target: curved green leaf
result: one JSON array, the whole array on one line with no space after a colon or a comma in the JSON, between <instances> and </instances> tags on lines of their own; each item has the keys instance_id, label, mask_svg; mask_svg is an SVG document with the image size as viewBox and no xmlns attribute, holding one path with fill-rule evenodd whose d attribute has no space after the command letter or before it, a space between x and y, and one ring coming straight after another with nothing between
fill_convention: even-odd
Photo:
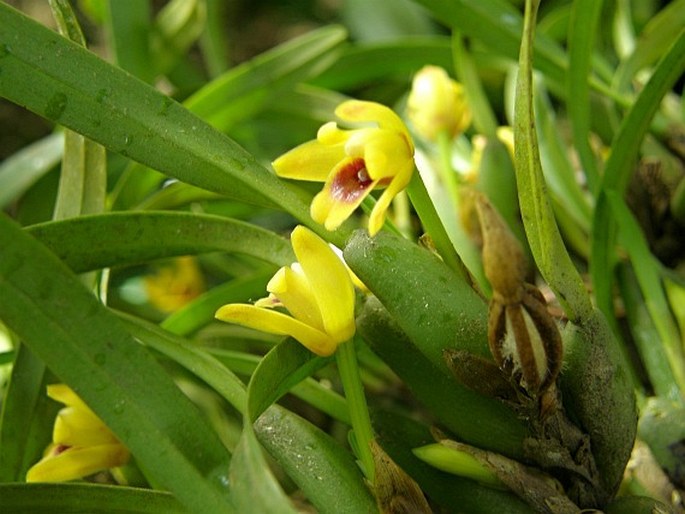
<instances>
[{"instance_id":1,"label":"curved green leaf","mask_svg":"<svg viewBox=\"0 0 685 514\"><path fill-rule=\"evenodd\" d=\"M74 271L83 272L112 266L139 263L159 258L214 251L238 252L253 256L279 266L292 263L295 259L287 241L271 232L246 223L217 216L175 212L122 212L101 215L83 216L73 219L34 225L26 230L56 254Z\"/></svg>"},{"instance_id":2,"label":"curved green leaf","mask_svg":"<svg viewBox=\"0 0 685 514\"><path fill-rule=\"evenodd\" d=\"M619 65L614 78L614 85L620 91L628 88L635 74L642 69L657 62L679 36L685 23L685 0L676 0L667 4L651 18L640 34L635 48L628 58Z\"/></svg>"},{"instance_id":3,"label":"curved green leaf","mask_svg":"<svg viewBox=\"0 0 685 514\"><path fill-rule=\"evenodd\" d=\"M458 439L481 448L493 450L514 458L523 458L523 441L527 434L527 430L519 419L499 401L477 394L447 375L429 360L419 344L409 339L376 298L369 298L357 319L358 331L376 353L400 376L417 399ZM448 345L444 348L457 348Z\"/></svg>"},{"instance_id":4,"label":"curved green leaf","mask_svg":"<svg viewBox=\"0 0 685 514\"><path fill-rule=\"evenodd\" d=\"M207 85L184 102L185 106L195 114L222 131L229 131L233 125L252 116L266 105L280 101L282 92L290 89L310 76L318 74L330 65L336 57L334 52L346 37L346 32L342 27L328 26L303 35L262 54L250 61L235 67Z\"/></svg>"},{"instance_id":5,"label":"curved green leaf","mask_svg":"<svg viewBox=\"0 0 685 514\"><path fill-rule=\"evenodd\" d=\"M0 38L0 94L8 99L102 144L109 149L190 184L251 203L277 205L330 240L341 244L347 234L341 229L334 233L328 232L310 219L308 201L300 192L277 178L239 145L166 96L4 4L0 2L0 23L3 28Z\"/></svg>"},{"instance_id":6,"label":"curved green leaf","mask_svg":"<svg viewBox=\"0 0 685 514\"><path fill-rule=\"evenodd\" d=\"M234 373L221 364L218 360L209 354L199 350L187 340L160 328L156 325L130 315L119 313L120 318L128 332L143 343L183 366L205 382L242 414L245 410L245 387L241 380L236 377Z\"/></svg>"},{"instance_id":7,"label":"curved green leaf","mask_svg":"<svg viewBox=\"0 0 685 514\"><path fill-rule=\"evenodd\" d=\"M398 76L404 79L429 62L447 69L452 69L452 58L449 39L443 36L417 36L396 41L386 42L362 43L351 45L344 51L330 68L309 82L323 87L339 90L346 90L380 79L387 80L388 76Z\"/></svg>"},{"instance_id":8,"label":"curved green leaf","mask_svg":"<svg viewBox=\"0 0 685 514\"><path fill-rule=\"evenodd\" d=\"M545 181L540 160L533 104L533 83L532 78L533 44L537 11L539 0L526 1L526 16L519 60L519 70L516 87L514 131L515 139L515 166L521 214L530 248L538 268L543 277L556 294L570 319L576 319L590 315L592 307L580 276L572 262L559 232L547 194Z\"/></svg>"},{"instance_id":9,"label":"curved green leaf","mask_svg":"<svg viewBox=\"0 0 685 514\"><path fill-rule=\"evenodd\" d=\"M2 412L0 420L0 482L23 482L29 467L39 460L50 441L51 427L56 413L55 404L46 397L45 390L47 377L45 364L36 357L26 345L19 345L13 365L11 377L2 400Z\"/></svg>"},{"instance_id":10,"label":"curved green leaf","mask_svg":"<svg viewBox=\"0 0 685 514\"><path fill-rule=\"evenodd\" d=\"M258 512L262 514L296 514L297 512L291 502L282 489L270 469L266 461L255 435L251 424L246 421L238 444L234 452L230 467L229 478L231 486L231 498L237 512Z\"/></svg>"},{"instance_id":11,"label":"curved green leaf","mask_svg":"<svg viewBox=\"0 0 685 514\"><path fill-rule=\"evenodd\" d=\"M605 165L605 171L596 204L593 221L590 269L594 291L598 306L609 318L613 317L612 296L612 264L617 221L612 215L606 191L616 191L620 196L624 193L634 169L634 163L652 119L660 105L663 97L671 88L685 68L685 29L682 29L678 38L659 62L652 76L641 92L624 119L611 145L612 151Z\"/></svg>"},{"instance_id":12,"label":"curved green leaf","mask_svg":"<svg viewBox=\"0 0 685 514\"><path fill-rule=\"evenodd\" d=\"M0 484L0 511L18 514L47 514L57 512L64 514L74 514L86 512L90 514L157 514L161 512L168 514L184 514L188 512L170 493L128 487L87 484L68 483L64 484Z\"/></svg>"},{"instance_id":13,"label":"curved green leaf","mask_svg":"<svg viewBox=\"0 0 685 514\"><path fill-rule=\"evenodd\" d=\"M435 441L428 427L405 415L390 411L376 411L373 416L374 424L378 430L378 441L386 452L414 479L434 502L440 505L448 512L452 512L458 506L459 511L471 514L490 514L504 511L508 514L530 514L534 511L523 501L510 492L485 486L472 480L448 474L440 471L419 460L413 453L413 449Z\"/></svg>"},{"instance_id":14,"label":"curved green leaf","mask_svg":"<svg viewBox=\"0 0 685 514\"><path fill-rule=\"evenodd\" d=\"M297 484L321 514L370 514L378 512L375 500L364 480L352 454L347 451L330 436L302 418L278 406L272 406L264 412L255 424L255 431L261 443Z\"/></svg>"},{"instance_id":15,"label":"curved green leaf","mask_svg":"<svg viewBox=\"0 0 685 514\"><path fill-rule=\"evenodd\" d=\"M275 269L269 269L264 272L258 272L249 276L237 278L213 288L171 314L160 324L162 328L178 335L189 335L215 319L214 315L220 306L228 303L243 302L251 298L257 298L263 295L268 281L273 275Z\"/></svg>"},{"instance_id":16,"label":"curved green leaf","mask_svg":"<svg viewBox=\"0 0 685 514\"><path fill-rule=\"evenodd\" d=\"M50 135L26 147L5 160L0 165L0 210L6 207L15 200L45 174L59 163L63 153L64 143L64 135L58 132Z\"/></svg>"},{"instance_id":17,"label":"curved green leaf","mask_svg":"<svg viewBox=\"0 0 685 514\"><path fill-rule=\"evenodd\" d=\"M221 479L227 472L229 456L215 432L211 430L197 409L179 389L165 371L144 348L133 340L113 314L106 310L56 256L4 216L0 216L0 246L3 250L0 260L0 319L64 382L71 386L129 448L151 481L173 492L181 502L196 512L225 514L228 508L226 492L221 490Z\"/></svg>"},{"instance_id":18,"label":"curved green leaf","mask_svg":"<svg viewBox=\"0 0 685 514\"><path fill-rule=\"evenodd\" d=\"M481 41L497 53L514 60L517 58L517 51L520 46L523 21L520 13L511 3L504 0L490 0L486 2L475 2L467 0L457 0L449 2L444 2L440 0L417 0L426 7L439 19L465 35ZM568 58L560 46L549 38L541 37L536 40L536 64L550 79L562 85L568 64Z\"/></svg>"},{"instance_id":19,"label":"curved green leaf","mask_svg":"<svg viewBox=\"0 0 685 514\"><path fill-rule=\"evenodd\" d=\"M247 411L250 422L254 422L266 409L294 386L330 362L331 358L318 357L295 340L291 338L287 338L267 353L262 360L253 374L248 387Z\"/></svg>"},{"instance_id":20,"label":"curved green leaf","mask_svg":"<svg viewBox=\"0 0 685 514\"><path fill-rule=\"evenodd\" d=\"M599 179L599 175L595 156L590 146L590 90L587 78L591 72L592 51L603 4L603 0L578 0L573 3L568 37L569 55L569 71L567 83L567 108L572 124L574 146L578 153L591 190L596 191Z\"/></svg>"}]
</instances>

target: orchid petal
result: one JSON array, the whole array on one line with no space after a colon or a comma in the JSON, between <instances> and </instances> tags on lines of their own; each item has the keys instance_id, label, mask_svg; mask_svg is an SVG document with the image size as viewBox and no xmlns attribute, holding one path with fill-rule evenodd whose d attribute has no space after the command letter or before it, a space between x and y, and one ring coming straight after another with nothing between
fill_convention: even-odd
<instances>
[{"instance_id":1,"label":"orchid petal","mask_svg":"<svg viewBox=\"0 0 685 514\"><path fill-rule=\"evenodd\" d=\"M343 130L339 128L335 122L328 122L320 127L317 133L317 140L324 145L333 145L344 144L350 136L352 131Z\"/></svg>"},{"instance_id":2,"label":"orchid petal","mask_svg":"<svg viewBox=\"0 0 685 514\"><path fill-rule=\"evenodd\" d=\"M90 446L106 444L120 444L118 440L111 431L90 409L86 409L73 407L67 407L59 411L56 418L53 430L53 442L59 444L70 446Z\"/></svg>"},{"instance_id":3,"label":"orchid petal","mask_svg":"<svg viewBox=\"0 0 685 514\"><path fill-rule=\"evenodd\" d=\"M331 170L345 157L343 145L325 145L316 140L312 140L296 147L275 160L272 165L277 175L283 178L322 182L326 180Z\"/></svg>"},{"instance_id":4,"label":"orchid petal","mask_svg":"<svg viewBox=\"0 0 685 514\"><path fill-rule=\"evenodd\" d=\"M337 106L335 113L338 117L346 121L359 122L376 122L381 129L390 129L408 135L407 130L403 122L395 112L389 108L381 104L375 102L355 100L349 100Z\"/></svg>"},{"instance_id":5,"label":"orchid petal","mask_svg":"<svg viewBox=\"0 0 685 514\"><path fill-rule=\"evenodd\" d=\"M280 312L261 308L246 304L229 304L222 307L216 312L215 317L220 320L278 335L287 335L293 337L311 351L321 356L328 356L335 352L338 343L331 336L292 317Z\"/></svg>"},{"instance_id":6,"label":"orchid petal","mask_svg":"<svg viewBox=\"0 0 685 514\"><path fill-rule=\"evenodd\" d=\"M56 401L75 408L85 410L91 410L72 389L65 384L51 384L47 386L47 396Z\"/></svg>"},{"instance_id":7,"label":"orchid petal","mask_svg":"<svg viewBox=\"0 0 685 514\"><path fill-rule=\"evenodd\" d=\"M281 304L286 308L293 317L307 324L323 331L324 329L319 307L316 303L314 294L312 288L299 263L295 263L290 267L282 267L267 284L267 290L279 299Z\"/></svg>"},{"instance_id":8,"label":"orchid petal","mask_svg":"<svg viewBox=\"0 0 685 514\"><path fill-rule=\"evenodd\" d=\"M58 482L78 479L106 469L122 466L126 463L130 455L128 451L120 444L107 444L87 447L70 447L53 456L49 454L29 469L26 478L26 482ZM54 446L47 450L54 451Z\"/></svg>"},{"instance_id":9,"label":"orchid petal","mask_svg":"<svg viewBox=\"0 0 685 514\"><path fill-rule=\"evenodd\" d=\"M294 251L311 286L321 313L325 330L337 342L343 342L351 338L355 333L354 311L355 297L354 288L345 265L329 247L328 243L303 226L297 226L291 234L291 241Z\"/></svg>"},{"instance_id":10,"label":"orchid petal","mask_svg":"<svg viewBox=\"0 0 685 514\"><path fill-rule=\"evenodd\" d=\"M374 137L369 139L365 147L364 156L364 160L370 177L374 180L379 180L390 177L394 177L400 170L407 166L407 162L412 161L412 155L406 141L400 134L394 132L378 130Z\"/></svg>"},{"instance_id":11,"label":"orchid petal","mask_svg":"<svg viewBox=\"0 0 685 514\"><path fill-rule=\"evenodd\" d=\"M333 170L321 192L314 197L310 209L311 216L317 223L323 223L328 230L335 230L351 215L373 188L377 185L378 181L360 179L360 174L365 173L364 160L349 158L344 160Z\"/></svg>"},{"instance_id":12,"label":"orchid petal","mask_svg":"<svg viewBox=\"0 0 685 514\"><path fill-rule=\"evenodd\" d=\"M413 171L413 162L409 161L403 166L384 191L374 206L370 215L368 226L369 236L374 236L383 226L385 219L387 210L391 202L397 194L407 187L411 179Z\"/></svg>"}]
</instances>

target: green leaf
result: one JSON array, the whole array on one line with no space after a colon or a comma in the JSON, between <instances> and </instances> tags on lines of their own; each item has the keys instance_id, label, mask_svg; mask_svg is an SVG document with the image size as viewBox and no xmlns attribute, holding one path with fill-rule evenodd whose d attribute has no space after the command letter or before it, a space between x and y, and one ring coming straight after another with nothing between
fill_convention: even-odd
<instances>
[{"instance_id":1,"label":"green leaf","mask_svg":"<svg viewBox=\"0 0 685 514\"><path fill-rule=\"evenodd\" d=\"M515 414L500 402L476 393L446 374L444 360L438 363L432 363L425 349L425 339L413 340L397 325L401 323L400 317L393 320L376 298L369 298L357 319L358 331L371 347L403 380L414 395L457 439L482 448L496 451L514 458L523 458L523 440L527 434L527 430ZM454 341L442 339L435 342L442 354L443 349L458 349L462 338L455 337ZM462 334L468 340L469 321L462 318L463 326L455 326L453 334ZM434 311L429 316L433 323L441 324L441 320L450 315ZM459 315L459 306L455 305L451 311ZM388 310L397 306L389 304Z\"/></svg>"},{"instance_id":2,"label":"green leaf","mask_svg":"<svg viewBox=\"0 0 685 514\"><path fill-rule=\"evenodd\" d=\"M514 130L515 140L515 166L521 214L531 250L536 263L543 277L556 294L570 319L578 319L590 314L592 307L580 276L572 262L559 232L546 192L546 186L539 154L533 103L532 61L533 41L537 8L540 0L527 0L524 36L522 41L516 90Z\"/></svg>"},{"instance_id":3,"label":"green leaf","mask_svg":"<svg viewBox=\"0 0 685 514\"><path fill-rule=\"evenodd\" d=\"M504 0L490 0L486 2L475 2L467 0L458 0L447 2L436 0L418 0L418 2L430 10L437 18L464 35L481 41L496 53L511 59L517 59L517 50L520 46L523 21L520 13L511 3ZM535 49L536 55L536 66L554 82L562 85L569 60L558 44L545 37L538 37L536 41Z\"/></svg>"},{"instance_id":4,"label":"green leaf","mask_svg":"<svg viewBox=\"0 0 685 514\"><path fill-rule=\"evenodd\" d=\"M73 271L82 272L118 265L138 263L160 258L214 251L238 252L253 256L279 266L292 263L295 259L287 241L271 232L246 223L217 216L175 212L122 212L116 213L82 217L56 222L49 222L32 226L27 230L60 257Z\"/></svg>"},{"instance_id":5,"label":"green leaf","mask_svg":"<svg viewBox=\"0 0 685 514\"><path fill-rule=\"evenodd\" d=\"M321 514L358 514L378 512L375 500L364 480L353 456L330 436L302 418L278 406L272 406L255 422L255 431L261 443L302 490L306 497Z\"/></svg>"},{"instance_id":6,"label":"green leaf","mask_svg":"<svg viewBox=\"0 0 685 514\"><path fill-rule=\"evenodd\" d=\"M86 42L77 18L68 0L49 0L50 7L57 24L59 32L68 39L82 46L86 47Z\"/></svg>"},{"instance_id":7,"label":"green leaf","mask_svg":"<svg viewBox=\"0 0 685 514\"><path fill-rule=\"evenodd\" d=\"M270 105L292 103L286 96L297 83L326 68L330 63L345 35L344 30L339 27L326 27L296 38L262 54L228 71L203 87L184 102L184 106L195 114L224 132L246 130L240 122L252 118ZM158 188L164 177L150 169L134 163L122 177L114 191L114 207L121 208L137 205L149 194ZM257 196L248 201L259 203Z\"/></svg>"},{"instance_id":8,"label":"green leaf","mask_svg":"<svg viewBox=\"0 0 685 514\"><path fill-rule=\"evenodd\" d=\"M422 462L413 454L412 449L431 443L435 441L428 427L423 425L414 419L399 413L385 410L375 412L373 418L378 434L378 440L384 449L421 487L430 498L448 512L452 512L457 505L461 512L472 514L491 514L497 512L505 512L509 514L531 514L532 510L527 504L510 492L487 487L472 480L444 473Z\"/></svg>"},{"instance_id":9,"label":"green leaf","mask_svg":"<svg viewBox=\"0 0 685 514\"><path fill-rule=\"evenodd\" d=\"M107 182L106 153L103 147L72 131L65 130L65 145L59 184L53 218L58 219L63 219L84 214L94 214L104 211ZM50 0L50 5L58 26L59 32L65 37L82 46L86 46L85 38L75 14L67 0Z\"/></svg>"},{"instance_id":10,"label":"green leaf","mask_svg":"<svg viewBox=\"0 0 685 514\"><path fill-rule=\"evenodd\" d=\"M63 514L75 514L85 512L92 514L156 514L162 512L166 514L184 514L192 511L186 510L170 493L126 487L89 484L64 483L66 484L0 484L0 511L18 514L34 514L59 512Z\"/></svg>"},{"instance_id":11,"label":"green leaf","mask_svg":"<svg viewBox=\"0 0 685 514\"><path fill-rule=\"evenodd\" d=\"M145 344L181 365L206 383L241 413L245 412L246 391L243 383L228 369L212 356L196 347L192 342L162 329L155 325L130 315L119 313L120 318L129 333Z\"/></svg>"},{"instance_id":12,"label":"green leaf","mask_svg":"<svg viewBox=\"0 0 685 514\"><path fill-rule=\"evenodd\" d=\"M0 3L0 24L4 27L0 39L0 59L2 70L0 77L0 95L39 114L86 136L121 154L190 184L251 203L277 205L330 240L341 245L346 235L345 229L331 234L310 219L308 201L299 192L278 179L237 144L161 93L21 14L4 3ZM58 53L61 59L53 59Z\"/></svg>"},{"instance_id":13,"label":"green leaf","mask_svg":"<svg viewBox=\"0 0 685 514\"><path fill-rule=\"evenodd\" d=\"M256 273L252 275L237 278L215 287L171 314L159 325L163 328L178 335L186 336L193 333L214 319L214 315L218 308L227 303L242 302L252 298L257 298L265 294L266 284L276 271L270 267L268 270Z\"/></svg>"},{"instance_id":14,"label":"green leaf","mask_svg":"<svg viewBox=\"0 0 685 514\"><path fill-rule=\"evenodd\" d=\"M680 391L663 344L655 344L655 341L660 341L660 335L656 328L646 304L635 275L635 271L627 262L618 266L617 274L618 284L625 309L631 335L656 395L675 401L681 399Z\"/></svg>"},{"instance_id":15,"label":"green leaf","mask_svg":"<svg viewBox=\"0 0 685 514\"><path fill-rule=\"evenodd\" d=\"M113 53L114 62L121 68L144 81L150 83L155 79L155 67L151 66L149 33L151 32L151 21L150 17L151 9L149 0L107 0L107 23L111 39L110 46Z\"/></svg>"},{"instance_id":16,"label":"green leaf","mask_svg":"<svg viewBox=\"0 0 685 514\"><path fill-rule=\"evenodd\" d=\"M59 185L54 214L54 219L64 219L85 214L96 214L104 211L106 190L106 152L103 146L93 142L70 130L65 130L65 145Z\"/></svg>"},{"instance_id":17,"label":"green leaf","mask_svg":"<svg viewBox=\"0 0 685 514\"><path fill-rule=\"evenodd\" d=\"M63 133L54 133L27 146L18 152L4 160L0 166L0 209L6 208L12 201L16 200L37 181L59 163L63 154L64 138Z\"/></svg>"},{"instance_id":18,"label":"green leaf","mask_svg":"<svg viewBox=\"0 0 685 514\"><path fill-rule=\"evenodd\" d=\"M23 482L29 467L39 460L50 441L51 427L56 411L54 403L50 402L45 394L46 378L45 364L36 357L26 345L19 345L12 369L11 377L2 402L2 413L0 419L0 482Z\"/></svg>"},{"instance_id":19,"label":"green leaf","mask_svg":"<svg viewBox=\"0 0 685 514\"><path fill-rule=\"evenodd\" d=\"M290 393L308 403L323 413L328 415L332 418L348 425L350 424L350 419L345 398L317 379L309 377L292 387ZM234 351L211 348L205 350L215 357L227 367L240 375L252 375L262 359L257 355Z\"/></svg>"},{"instance_id":20,"label":"green leaf","mask_svg":"<svg viewBox=\"0 0 685 514\"><path fill-rule=\"evenodd\" d=\"M600 191L596 203L592 228L590 270L597 304L607 317L613 318L612 295L612 264L616 231L616 221L612 216L606 191L616 191L618 195L623 195L634 169L634 163L652 119L659 107L664 96L672 87L685 67L685 28L669 50L659 62L653 74L624 118L618 131L611 144L612 151L606 163Z\"/></svg>"},{"instance_id":21,"label":"green leaf","mask_svg":"<svg viewBox=\"0 0 685 514\"><path fill-rule=\"evenodd\" d=\"M590 119L591 115L590 90L587 77L591 74L591 62L597 27L602 10L603 0L577 0L573 3L568 37L569 55L569 70L567 84L566 104L572 126L574 146L578 153L591 191L596 191L599 183L599 177L598 168L595 156L590 146Z\"/></svg>"},{"instance_id":22,"label":"green leaf","mask_svg":"<svg viewBox=\"0 0 685 514\"><path fill-rule=\"evenodd\" d=\"M350 29L355 40L384 40L403 37L418 34L429 34L434 30L428 13L410 0L397 0L391 3L381 0L349 0L342 4L341 14L345 23Z\"/></svg>"},{"instance_id":23,"label":"green leaf","mask_svg":"<svg viewBox=\"0 0 685 514\"><path fill-rule=\"evenodd\" d=\"M614 80L614 86L620 91L628 88L636 73L642 69L656 63L668 50L680 35L685 24L685 0L676 0L667 4L651 18L640 34L635 48L628 58L621 63L617 69Z\"/></svg>"},{"instance_id":24,"label":"green leaf","mask_svg":"<svg viewBox=\"0 0 685 514\"><path fill-rule=\"evenodd\" d=\"M449 39L443 36L411 36L400 40L369 43L358 43L347 46L337 60L325 71L309 82L322 87L338 90L350 90L378 80L388 80L388 77L397 76L406 81L408 77L428 62L450 70L452 66L452 58Z\"/></svg>"},{"instance_id":25,"label":"green leaf","mask_svg":"<svg viewBox=\"0 0 685 514\"><path fill-rule=\"evenodd\" d=\"M287 338L266 354L253 374L248 387L247 411L250 422L254 422L266 409L294 386L330 362L331 358L318 357L295 340L291 338Z\"/></svg>"},{"instance_id":26,"label":"green leaf","mask_svg":"<svg viewBox=\"0 0 685 514\"><path fill-rule=\"evenodd\" d=\"M685 356L678 327L673 317L663 285L661 273L661 265L655 257L651 254L647 240L638 222L622 198L618 197L615 192L611 191L606 193L612 210L613 218L619 221L619 241L628 254L635 270L636 277L645 300L645 306L650 316L658 334L657 341L667 355L673 381L673 386L680 390L681 398L685 400Z\"/></svg>"},{"instance_id":27,"label":"green leaf","mask_svg":"<svg viewBox=\"0 0 685 514\"><path fill-rule=\"evenodd\" d=\"M150 44L151 48L150 52L159 73L164 74L172 68L180 57L184 56L203 31L206 18L206 6L204 0L170 0L160 10L153 24Z\"/></svg>"},{"instance_id":28,"label":"green leaf","mask_svg":"<svg viewBox=\"0 0 685 514\"><path fill-rule=\"evenodd\" d=\"M3 250L0 266L0 318L60 379L74 389L131 451L152 482L173 492L181 502L197 513L228 512L225 492L220 489L221 477L226 475L229 457L216 433L211 430L197 409L179 389L164 370L145 349L133 340L114 315L105 309L57 257L4 216L0 216L0 246Z\"/></svg>"},{"instance_id":29,"label":"green leaf","mask_svg":"<svg viewBox=\"0 0 685 514\"><path fill-rule=\"evenodd\" d=\"M223 131L228 131L239 122L253 116L267 105L279 102L283 93L293 88L296 84L320 73L332 63L337 55L336 50L346 37L345 29L337 26L329 26L305 34L260 55L252 60L234 68L208 84L183 103L188 109L204 120Z\"/></svg>"},{"instance_id":30,"label":"green leaf","mask_svg":"<svg viewBox=\"0 0 685 514\"><path fill-rule=\"evenodd\" d=\"M276 480L267 463L254 433L251 423L245 422L239 443L234 452L229 474L229 481L231 485L231 498L237 512L257 512L265 514L296 514L296 511Z\"/></svg>"}]
</instances>

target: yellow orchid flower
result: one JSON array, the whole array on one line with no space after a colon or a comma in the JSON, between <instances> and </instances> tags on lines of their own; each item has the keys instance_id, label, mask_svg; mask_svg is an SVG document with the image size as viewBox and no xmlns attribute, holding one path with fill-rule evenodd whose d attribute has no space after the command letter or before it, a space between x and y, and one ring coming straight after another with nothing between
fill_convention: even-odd
<instances>
[{"instance_id":1,"label":"yellow orchid flower","mask_svg":"<svg viewBox=\"0 0 685 514\"><path fill-rule=\"evenodd\" d=\"M54 384L47 387L47 396L67 406L58 412L53 429L53 442L46 450L42 459L28 470L26 478L27 482L60 482L82 478L103 470L123 466L129 459L130 453L109 429L85 403L65 384Z\"/></svg>"},{"instance_id":2,"label":"yellow orchid flower","mask_svg":"<svg viewBox=\"0 0 685 514\"><path fill-rule=\"evenodd\" d=\"M291 242L298 262L281 268L267 284L268 297L259 300L254 304L229 304L222 307L215 313L218 319L274 334L291 336L313 352L321 356L327 356L334 353L338 345L350 339L355 333L354 310L355 298L354 287L345 265L324 240L305 227L299 226L292 231ZM279 306L286 307L290 315L271 309Z\"/></svg>"},{"instance_id":3,"label":"yellow orchid flower","mask_svg":"<svg viewBox=\"0 0 685 514\"><path fill-rule=\"evenodd\" d=\"M407 101L408 115L417 133L429 140L435 140L441 131L446 131L452 138L461 133L471 124L472 112L467 103L462 85L450 78L445 70L437 66L428 65L419 70L414 77L410 94Z\"/></svg>"},{"instance_id":4,"label":"yellow orchid flower","mask_svg":"<svg viewBox=\"0 0 685 514\"><path fill-rule=\"evenodd\" d=\"M195 258L191 256L183 256L175 259L168 264L161 266L155 273L144 278L144 283L149 302L159 310L168 313L176 311L201 294L205 291L205 281Z\"/></svg>"},{"instance_id":5,"label":"yellow orchid flower","mask_svg":"<svg viewBox=\"0 0 685 514\"><path fill-rule=\"evenodd\" d=\"M350 216L372 189L379 187L386 188L371 212L368 228L370 234L375 235L384 223L386 212L393 198L409 184L414 167L414 145L402 120L390 108L374 102L351 100L339 105L335 112L336 116L347 122L360 122L372 125L349 130L341 130L334 121L327 123L320 128L316 139L303 144L281 156L273 162L273 168L279 176L292 179L325 182L324 188L314 199L310 208L312 218L318 223L323 223L328 230L335 230Z\"/></svg>"}]
</instances>

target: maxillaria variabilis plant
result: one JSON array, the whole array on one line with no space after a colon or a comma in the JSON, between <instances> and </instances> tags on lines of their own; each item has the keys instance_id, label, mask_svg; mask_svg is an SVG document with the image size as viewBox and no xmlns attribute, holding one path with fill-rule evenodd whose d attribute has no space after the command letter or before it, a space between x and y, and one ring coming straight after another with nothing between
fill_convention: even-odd
<instances>
[{"instance_id":1,"label":"maxillaria variabilis plant","mask_svg":"<svg viewBox=\"0 0 685 514\"><path fill-rule=\"evenodd\" d=\"M221 0L47 2L0 2L0 91L4 133L0 142L0 379L0 512L395 513L627 513L682 512L685 483L685 281L683 277L685 214L682 77L685 67L685 1L450 1L269 3L268 15ZM36 123L43 135L25 136Z\"/></svg>"}]
</instances>

